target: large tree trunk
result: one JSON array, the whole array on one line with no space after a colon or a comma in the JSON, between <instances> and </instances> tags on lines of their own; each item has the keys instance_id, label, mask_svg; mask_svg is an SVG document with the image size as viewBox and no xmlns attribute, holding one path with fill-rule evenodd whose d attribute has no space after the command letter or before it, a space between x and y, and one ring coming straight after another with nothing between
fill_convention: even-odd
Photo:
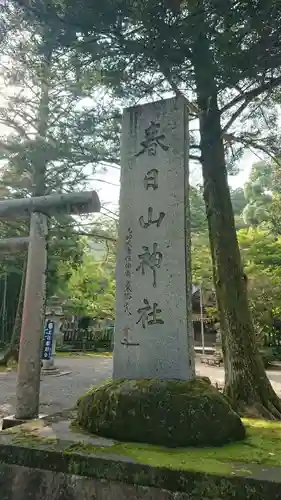
<instances>
[{"instance_id":1,"label":"large tree trunk","mask_svg":"<svg viewBox=\"0 0 281 500\"><path fill-rule=\"evenodd\" d=\"M202 162L204 185L204 197L208 222L210 243L213 265L213 272L222 332L222 339L225 367L225 393L230 399L232 403L243 414L261 415L270 418L281 418L281 402L275 393L267 377L257 346L247 298L247 279L244 273L236 233L235 224L228 183L220 114L218 107L218 100L216 78L216 66L213 60L204 24L202 17L202 29L198 31L194 38L193 55L198 105L199 109L201 162Z\"/></svg>"},{"instance_id":2,"label":"large tree trunk","mask_svg":"<svg viewBox=\"0 0 281 500\"><path fill-rule=\"evenodd\" d=\"M213 262L215 283L222 328L223 342L225 354L225 393L238 408L243 411L248 410L253 414L281 418L281 402L273 390L265 372L263 364L259 354L248 304L247 291L247 279L243 271L236 232L233 212L228 184L222 133L216 94L205 96L199 94L198 102L201 110L200 125L202 161L204 185L204 194Z\"/></svg>"}]
</instances>

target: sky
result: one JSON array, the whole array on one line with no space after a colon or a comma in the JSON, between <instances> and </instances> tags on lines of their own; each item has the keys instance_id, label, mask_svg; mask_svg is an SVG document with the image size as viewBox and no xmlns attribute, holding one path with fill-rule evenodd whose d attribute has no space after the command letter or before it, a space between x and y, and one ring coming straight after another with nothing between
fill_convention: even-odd
<instances>
[{"instance_id":1,"label":"sky","mask_svg":"<svg viewBox=\"0 0 281 500\"><path fill-rule=\"evenodd\" d=\"M97 182L93 181L91 187L97 190L101 200L102 204L112 210L118 207L119 194L120 184L119 179L120 175L120 171L115 168L109 168L107 172L97 175L98 178L105 182ZM239 172L236 176L229 176L229 183L232 188L243 187L249 176L251 170L252 164L260 160L257 156L250 152L246 151L238 164ZM201 178L200 167L192 164L190 166L190 178L191 184L196 184L201 182Z\"/></svg>"}]
</instances>

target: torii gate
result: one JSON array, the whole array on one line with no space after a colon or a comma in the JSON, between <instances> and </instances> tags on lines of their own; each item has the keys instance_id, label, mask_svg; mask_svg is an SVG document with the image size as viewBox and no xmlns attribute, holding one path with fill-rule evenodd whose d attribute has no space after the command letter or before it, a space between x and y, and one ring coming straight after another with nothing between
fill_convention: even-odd
<instances>
[{"instance_id":1,"label":"torii gate","mask_svg":"<svg viewBox=\"0 0 281 500\"><path fill-rule=\"evenodd\" d=\"M0 252L11 251L28 246L28 252L25 289L21 331L16 394L16 408L15 419L20 421L38 417L39 409L40 378L41 364L41 342L43 331L47 258L47 239L48 233L47 218L58 213L71 214L86 214L100 211L100 203L98 194L94 191L65 194L54 194L46 196L18 199L0 200L0 219L6 219L26 216L30 216L30 230L29 237L23 237L0 240Z\"/></svg>"}]
</instances>

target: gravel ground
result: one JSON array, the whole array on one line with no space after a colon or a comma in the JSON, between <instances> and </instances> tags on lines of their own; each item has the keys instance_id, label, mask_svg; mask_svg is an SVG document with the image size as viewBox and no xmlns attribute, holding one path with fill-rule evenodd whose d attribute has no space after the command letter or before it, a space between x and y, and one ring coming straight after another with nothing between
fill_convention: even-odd
<instances>
[{"instance_id":1,"label":"gravel ground","mask_svg":"<svg viewBox=\"0 0 281 500\"><path fill-rule=\"evenodd\" d=\"M84 357L78 358L72 357L64 358L59 356L56 360L57 367L63 372L71 372L60 376L42 376L40 402L40 413L48 414L55 413L74 406L79 396L97 382L109 378L112 371L112 359L100 357ZM0 418L14 413L15 405L16 372L0 373ZM196 366L198 374L207 376L215 383L222 385L224 376L223 368L204 365L198 361ZM275 390L281 397L281 370L268 371L268 374Z\"/></svg>"},{"instance_id":2,"label":"gravel ground","mask_svg":"<svg viewBox=\"0 0 281 500\"><path fill-rule=\"evenodd\" d=\"M74 406L79 396L97 382L105 379L111 376L112 366L112 359L99 357L95 358L85 358L79 359L70 357L68 358L57 358L56 364L62 372L69 372L71 373L59 376L47 375L42 375L40 401L40 413L48 414L57 412ZM14 413L15 403L16 372L10 372L8 373L0 373L0 418Z\"/></svg>"}]
</instances>

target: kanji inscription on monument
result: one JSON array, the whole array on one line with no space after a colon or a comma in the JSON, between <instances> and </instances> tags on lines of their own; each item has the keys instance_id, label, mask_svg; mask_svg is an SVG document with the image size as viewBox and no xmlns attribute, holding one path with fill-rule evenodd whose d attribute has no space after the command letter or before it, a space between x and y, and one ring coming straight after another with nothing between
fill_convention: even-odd
<instances>
[{"instance_id":1,"label":"kanji inscription on monument","mask_svg":"<svg viewBox=\"0 0 281 500\"><path fill-rule=\"evenodd\" d=\"M158 170L154 168L147 172L144 178L144 186L147 191L150 187L151 188L154 190L158 189Z\"/></svg>"},{"instance_id":2,"label":"kanji inscription on monument","mask_svg":"<svg viewBox=\"0 0 281 500\"><path fill-rule=\"evenodd\" d=\"M188 179L188 118L186 102L181 98L174 98L124 110L123 118L121 158L121 183L120 206L119 243L116 276L117 290L114 359L113 377L136 379L141 378L180 379L185 380L194 377L194 355L191 310L190 233L189 228Z\"/></svg>"},{"instance_id":3,"label":"kanji inscription on monument","mask_svg":"<svg viewBox=\"0 0 281 500\"><path fill-rule=\"evenodd\" d=\"M151 121L150 125L144 130L144 134L145 138L140 143L141 148L140 148L139 152L134 155L139 156L143 154L147 151L149 156L156 156L157 152L157 147L159 146L165 151L169 150L169 146L163 143L163 140L165 140L165 134L161 133L160 129L161 125L160 123L156 123L155 121Z\"/></svg>"},{"instance_id":4,"label":"kanji inscription on monument","mask_svg":"<svg viewBox=\"0 0 281 500\"><path fill-rule=\"evenodd\" d=\"M160 266L162 261L163 256L161 252L157 251L157 243L153 243L153 252L150 252L148 247L143 245L143 253L142 253L138 255L140 262L140 263L136 270L141 270L143 277L145 274L146 267L151 269L151 270L153 274L153 287L157 287L156 274L156 269L161 267Z\"/></svg>"},{"instance_id":5,"label":"kanji inscription on monument","mask_svg":"<svg viewBox=\"0 0 281 500\"><path fill-rule=\"evenodd\" d=\"M155 227L160 227L161 224L165 216L165 214L164 212L160 212L156 218L153 218L153 209L152 207L148 207L148 214L146 218L146 221L143 215L139 217L139 223L141 227L146 228L150 226L155 224L157 226Z\"/></svg>"}]
</instances>

